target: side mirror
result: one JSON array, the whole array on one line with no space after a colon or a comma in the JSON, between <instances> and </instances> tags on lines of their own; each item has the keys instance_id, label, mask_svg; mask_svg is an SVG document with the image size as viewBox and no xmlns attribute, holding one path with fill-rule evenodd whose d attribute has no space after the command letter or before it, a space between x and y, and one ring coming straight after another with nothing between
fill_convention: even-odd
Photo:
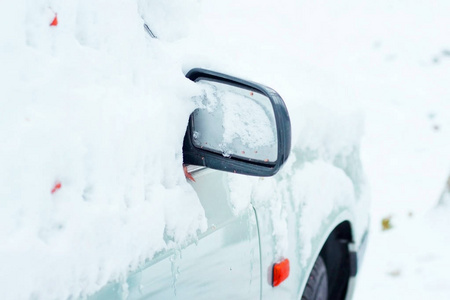
<instances>
[{"instance_id":1,"label":"side mirror","mask_svg":"<svg viewBox=\"0 0 450 300\"><path fill-rule=\"evenodd\" d=\"M183 159L185 164L198 165L220 170L242 174L258 176L271 176L277 173L289 155L291 143L291 129L289 116L285 105L282 99L274 90L259 84L212 71L201 69L193 69L185 76L203 87L202 88L203 93L196 99L200 107L191 114L184 140L183 149Z\"/></svg>"}]
</instances>

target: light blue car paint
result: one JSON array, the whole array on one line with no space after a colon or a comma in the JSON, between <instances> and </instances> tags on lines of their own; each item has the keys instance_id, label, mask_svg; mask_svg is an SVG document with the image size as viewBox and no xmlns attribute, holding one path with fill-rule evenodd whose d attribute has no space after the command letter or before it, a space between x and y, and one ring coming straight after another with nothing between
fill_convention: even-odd
<instances>
[{"instance_id":1,"label":"light blue car paint","mask_svg":"<svg viewBox=\"0 0 450 300\"><path fill-rule=\"evenodd\" d=\"M347 221L354 224L355 214L361 213L350 207L343 207L332 212L323 222L323 226L312 241L312 254L305 265L300 264L301 256L299 249L303 241L297 239L298 231L296 219L298 216L290 212L288 218L289 238L289 248L287 256L291 265L291 273L287 280L275 288L271 286L271 266L280 259L274 252L270 207L249 207L240 216L234 216L229 204L229 187L226 181L232 174L208 169L204 169L194 173L196 183L192 184L202 202L208 221L208 231L199 236L199 240L182 249L164 252L130 275L125 283L112 283L89 299L300 299L305 285L316 258L331 231L340 223ZM359 248L360 241L356 239L354 247ZM352 294L352 284L350 284L348 294ZM255 210L258 217L256 221ZM262 236L258 236L258 230Z\"/></svg>"}]
</instances>

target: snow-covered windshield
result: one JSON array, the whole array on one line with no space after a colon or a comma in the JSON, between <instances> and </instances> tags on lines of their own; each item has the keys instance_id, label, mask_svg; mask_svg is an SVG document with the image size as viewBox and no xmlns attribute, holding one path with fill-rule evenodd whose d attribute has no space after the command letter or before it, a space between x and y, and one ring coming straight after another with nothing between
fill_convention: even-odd
<instances>
[{"instance_id":1,"label":"snow-covered windshield","mask_svg":"<svg viewBox=\"0 0 450 300\"><path fill-rule=\"evenodd\" d=\"M277 158L277 138L275 118L272 106L268 97L255 91L212 81L201 80L197 82L202 86L203 94L197 98L200 108L194 112L194 122L193 141L195 146L208 150L222 153L225 157L233 156L265 162L274 162Z\"/></svg>"}]
</instances>

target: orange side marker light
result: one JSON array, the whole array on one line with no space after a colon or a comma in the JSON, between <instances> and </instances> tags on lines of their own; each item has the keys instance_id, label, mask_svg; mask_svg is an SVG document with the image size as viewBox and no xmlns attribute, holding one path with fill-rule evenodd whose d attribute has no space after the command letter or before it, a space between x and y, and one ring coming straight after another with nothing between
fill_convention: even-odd
<instances>
[{"instance_id":1,"label":"orange side marker light","mask_svg":"<svg viewBox=\"0 0 450 300\"><path fill-rule=\"evenodd\" d=\"M62 185L61 182L56 182L56 183L52 190L51 189L51 194L53 194L58 190L60 189Z\"/></svg>"},{"instance_id":2,"label":"orange side marker light","mask_svg":"<svg viewBox=\"0 0 450 300\"><path fill-rule=\"evenodd\" d=\"M275 287L281 284L284 280L288 278L290 271L290 264L288 259L284 259L284 260L278 263L274 264L273 269L273 275L272 286Z\"/></svg>"},{"instance_id":3,"label":"orange side marker light","mask_svg":"<svg viewBox=\"0 0 450 300\"><path fill-rule=\"evenodd\" d=\"M57 14L55 12L55 16L53 20L50 25L51 26L57 26L58 24Z\"/></svg>"}]
</instances>

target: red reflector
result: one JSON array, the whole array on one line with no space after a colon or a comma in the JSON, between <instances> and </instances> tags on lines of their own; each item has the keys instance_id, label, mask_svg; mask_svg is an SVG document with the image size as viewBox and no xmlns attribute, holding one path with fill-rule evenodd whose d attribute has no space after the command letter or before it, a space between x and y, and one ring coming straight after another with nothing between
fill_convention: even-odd
<instances>
[{"instance_id":1,"label":"red reflector","mask_svg":"<svg viewBox=\"0 0 450 300\"><path fill-rule=\"evenodd\" d=\"M279 263L274 264L273 269L273 279L272 283L273 287L277 286L286 279L288 278L290 271L290 267L289 260L285 259Z\"/></svg>"},{"instance_id":2,"label":"red reflector","mask_svg":"<svg viewBox=\"0 0 450 300\"><path fill-rule=\"evenodd\" d=\"M51 194L53 194L58 190L60 189L62 185L61 184L60 182L56 182L55 185L51 191Z\"/></svg>"},{"instance_id":3,"label":"red reflector","mask_svg":"<svg viewBox=\"0 0 450 300\"><path fill-rule=\"evenodd\" d=\"M57 14L55 12L55 16L53 20L50 25L51 26L57 26L58 24Z\"/></svg>"}]
</instances>

